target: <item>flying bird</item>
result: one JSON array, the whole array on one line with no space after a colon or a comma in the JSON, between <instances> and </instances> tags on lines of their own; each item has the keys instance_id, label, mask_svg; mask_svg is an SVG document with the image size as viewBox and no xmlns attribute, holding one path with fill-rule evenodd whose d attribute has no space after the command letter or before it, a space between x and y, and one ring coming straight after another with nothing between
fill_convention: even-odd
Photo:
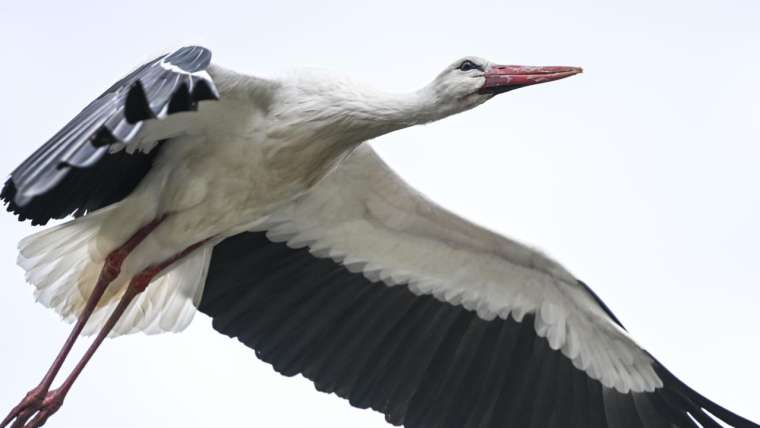
<instances>
[{"instance_id":1,"label":"flying bird","mask_svg":"<svg viewBox=\"0 0 760 428\"><path fill-rule=\"evenodd\" d=\"M419 91L402 94L387 93L329 74L310 72L270 78L239 73L211 63L210 50L189 45L145 63L109 88L12 172L1 193L9 211L37 226L73 215L71 220L23 239L18 258L37 300L75 325L46 375L10 412L0 427L40 427L58 410L74 382L105 337L140 332L152 333L184 330L198 310L213 318L213 328L253 349L258 357L286 376L303 374L321 391L338 394L355 406L383 412L389 423L411 427L577 427L582 428L759 427L692 390L639 345L595 293L557 262L534 249L476 225L440 207L403 181L368 145L369 140L400 129L437 120L473 108L506 91L574 76L583 70L573 67L502 66L474 56L456 60ZM92 345L58 388L52 385L78 336L95 334Z\"/></svg>"}]
</instances>

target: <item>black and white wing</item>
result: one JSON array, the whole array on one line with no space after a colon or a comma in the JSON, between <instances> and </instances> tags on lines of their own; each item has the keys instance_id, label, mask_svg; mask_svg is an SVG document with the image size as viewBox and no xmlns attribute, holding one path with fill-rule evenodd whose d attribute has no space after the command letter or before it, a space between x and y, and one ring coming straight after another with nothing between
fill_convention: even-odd
<instances>
[{"instance_id":1,"label":"black and white wing","mask_svg":"<svg viewBox=\"0 0 760 428\"><path fill-rule=\"evenodd\" d=\"M759 427L698 394L679 380L633 340L594 293L559 265L542 254L468 222L430 202L397 177L366 144L306 196L272 216L264 230L243 233L221 242L214 251L200 310L213 317L213 327L255 349L257 356L285 375L304 374L322 391L335 393L357 406L383 412L389 422L410 427L557 427L598 428L718 427L717 419L735 428Z\"/></svg>"},{"instance_id":2,"label":"black and white wing","mask_svg":"<svg viewBox=\"0 0 760 428\"><path fill-rule=\"evenodd\" d=\"M12 172L0 195L7 204L9 211L17 214L20 220L31 219L34 224L44 224L52 218L62 218L71 214L80 215L120 200L133 190L150 168L159 142L168 137L165 127L147 130L150 119L161 119L182 112L194 112L201 101L218 99L219 95L213 81L207 72L211 59L211 52L204 47L188 46L157 58L141 66L109 88ZM189 126L190 120L174 125L174 130Z\"/></svg>"}]
</instances>

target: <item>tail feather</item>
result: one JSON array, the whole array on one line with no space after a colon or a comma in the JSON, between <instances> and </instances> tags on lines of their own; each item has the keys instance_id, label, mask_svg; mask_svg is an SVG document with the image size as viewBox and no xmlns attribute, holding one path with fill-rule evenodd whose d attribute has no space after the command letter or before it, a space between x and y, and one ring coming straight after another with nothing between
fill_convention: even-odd
<instances>
[{"instance_id":1,"label":"tail feather","mask_svg":"<svg viewBox=\"0 0 760 428\"><path fill-rule=\"evenodd\" d=\"M19 244L18 264L26 271L26 280L35 287L34 296L38 302L55 311L68 322L74 322L83 309L94 287L106 255L97 250L96 239L106 216L113 206L48 229L24 238ZM192 319L201 296L211 255L211 247L200 249L155 279L145 291L136 297L112 331L111 336L143 332L151 334L183 330ZM118 277L110 286L82 332L86 335L94 334L104 325L125 290L129 277Z\"/></svg>"},{"instance_id":2,"label":"tail feather","mask_svg":"<svg viewBox=\"0 0 760 428\"><path fill-rule=\"evenodd\" d=\"M103 262L90 254L89 245L96 238L102 220L109 210L103 210L96 213L59 225L24 238L19 244L19 254L17 262L26 272L26 280L35 287L34 293L36 300L45 306L55 310L58 314L67 319L77 316L73 313L83 308L85 299L83 294L89 295L95 283L87 281L94 271L98 270L97 264ZM80 282L87 287L80 290Z\"/></svg>"},{"instance_id":3,"label":"tail feather","mask_svg":"<svg viewBox=\"0 0 760 428\"><path fill-rule=\"evenodd\" d=\"M186 259L158 278L141 294L137 296L111 332L111 336L135 333L141 331L148 334L153 334L182 331L192 320L201 296L211 255L211 247L205 247L192 254ZM102 311L106 317L116 305L115 301ZM91 334L95 332L90 330L89 323L84 334Z\"/></svg>"}]
</instances>

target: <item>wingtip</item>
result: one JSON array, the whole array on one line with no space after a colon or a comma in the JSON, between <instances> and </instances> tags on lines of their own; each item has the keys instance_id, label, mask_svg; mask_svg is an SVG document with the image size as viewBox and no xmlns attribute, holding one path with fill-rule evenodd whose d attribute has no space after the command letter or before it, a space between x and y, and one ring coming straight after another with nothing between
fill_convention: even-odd
<instances>
[{"instance_id":1,"label":"wingtip","mask_svg":"<svg viewBox=\"0 0 760 428\"><path fill-rule=\"evenodd\" d=\"M692 406L694 412L693 416L698 419L709 418L709 421L713 422L717 420L734 428L760 428L760 425L745 418L729 410L709 399L693 389L682 381L660 363L659 361L655 360L653 365L658 376L663 379L664 384L663 388L669 391L673 398Z\"/></svg>"}]
</instances>

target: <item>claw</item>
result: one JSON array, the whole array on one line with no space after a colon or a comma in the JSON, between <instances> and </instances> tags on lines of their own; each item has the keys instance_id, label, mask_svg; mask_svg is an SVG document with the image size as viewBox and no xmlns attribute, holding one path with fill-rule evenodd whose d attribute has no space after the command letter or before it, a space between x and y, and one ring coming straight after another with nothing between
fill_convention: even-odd
<instances>
[{"instance_id":1,"label":"claw","mask_svg":"<svg viewBox=\"0 0 760 428\"><path fill-rule=\"evenodd\" d=\"M13 420L14 422L11 428L23 428L29 418L35 414L36 410L28 409L24 409L8 421Z\"/></svg>"},{"instance_id":2,"label":"claw","mask_svg":"<svg viewBox=\"0 0 760 428\"><path fill-rule=\"evenodd\" d=\"M33 416L37 410L25 409L17 416L11 428L24 428L26 424L27 420Z\"/></svg>"},{"instance_id":3,"label":"claw","mask_svg":"<svg viewBox=\"0 0 760 428\"><path fill-rule=\"evenodd\" d=\"M23 428L38 428L44 425L50 416L54 414L59 410L63 403L63 399L65 398L65 391L55 390L48 393L42 403L41 407L36 414Z\"/></svg>"},{"instance_id":4,"label":"claw","mask_svg":"<svg viewBox=\"0 0 760 428\"><path fill-rule=\"evenodd\" d=\"M35 388L28 393L19 405L17 405L1 423L0 428L4 428L12 421L11 428L38 428L44 425L50 416L57 412L62 405L65 397L65 391L58 390L50 391L45 393L40 388Z\"/></svg>"},{"instance_id":5,"label":"claw","mask_svg":"<svg viewBox=\"0 0 760 428\"><path fill-rule=\"evenodd\" d=\"M4 428L13 421L11 428L23 428L28 420L44 406L44 401L47 395L47 391L38 386L28 392L19 404L12 409L6 417L0 424L0 428Z\"/></svg>"},{"instance_id":6,"label":"claw","mask_svg":"<svg viewBox=\"0 0 760 428\"><path fill-rule=\"evenodd\" d=\"M96 284L72 331L40 384L29 392L19 404L15 406L0 424L0 428L6 428L12 423L9 428L39 428L61 407L66 394L77 376L107 333L98 336L97 340L74 371L59 389L51 391L49 389L87 321L109 284L118 276L124 259L167 217L163 216L147 224L140 229L121 246L110 253L107 257Z\"/></svg>"}]
</instances>

